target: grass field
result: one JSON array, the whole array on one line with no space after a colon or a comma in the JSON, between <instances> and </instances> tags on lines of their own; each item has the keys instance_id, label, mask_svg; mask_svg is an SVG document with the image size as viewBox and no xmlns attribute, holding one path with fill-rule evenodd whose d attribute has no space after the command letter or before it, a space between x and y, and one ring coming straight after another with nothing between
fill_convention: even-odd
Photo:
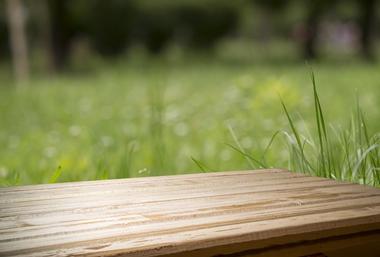
<instances>
[{"instance_id":1,"label":"grass field","mask_svg":"<svg viewBox=\"0 0 380 257\"><path fill-rule=\"evenodd\" d=\"M378 184L376 176L379 172L379 137L375 135L380 131L380 64L372 65L359 62L333 62L313 64L319 97L323 110L325 125L329 138L324 144L323 127L319 131L316 121L313 90L309 69L305 64L296 62L272 63L258 63L208 60L200 58L192 61L174 63L156 60L147 62L119 61L107 66L98 66L91 72L71 73L49 78L35 76L28 87L14 89L8 85L10 81L5 72L0 73L0 169L0 181L2 185L27 184L186 173L192 172L247 169L260 166L277 167L308 171L321 175L352 180L363 183ZM357 111L356 97L360 102L360 108L365 118L364 126ZM265 150L276 131L284 131L277 134L269 149ZM281 104L280 95L290 116L290 122ZM308 159L315 170L307 165L302 158ZM327 174L320 173L322 169L332 171ZM320 142L326 146L321 152ZM297 146L297 134L301 144Z\"/></svg>"}]
</instances>

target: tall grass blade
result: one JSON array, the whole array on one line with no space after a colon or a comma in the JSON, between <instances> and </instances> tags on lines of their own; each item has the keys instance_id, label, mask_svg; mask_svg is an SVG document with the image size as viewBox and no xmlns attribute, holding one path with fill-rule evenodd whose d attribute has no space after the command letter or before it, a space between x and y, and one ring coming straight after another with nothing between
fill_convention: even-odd
<instances>
[{"instance_id":1,"label":"tall grass blade","mask_svg":"<svg viewBox=\"0 0 380 257\"><path fill-rule=\"evenodd\" d=\"M306 171L305 166L305 162L306 158L305 156L304 149L299 132L298 131L296 128L294 123L281 97L280 98L281 104L282 106L293 134L296 140L297 145L299 154L301 158L300 165L302 173Z\"/></svg>"},{"instance_id":2,"label":"tall grass blade","mask_svg":"<svg viewBox=\"0 0 380 257\"><path fill-rule=\"evenodd\" d=\"M252 161L252 158L247 157L249 156L245 151L243 147L241 145L231 125L228 125L228 128L231 135L234 141L237 146L237 148L235 147L232 148L240 150L238 152L242 153L244 157L247 161L251 168L255 168L255 166Z\"/></svg>"},{"instance_id":3,"label":"tall grass blade","mask_svg":"<svg viewBox=\"0 0 380 257\"><path fill-rule=\"evenodd\" d=\"M212 170L198 160L191 156L192 157L190 157L192 161L196 164L201 171L204 172L212 171Z\"/></svg>"},{"instance_id":4,"label":"tall grass blade","mask_svg":"<svg viewBox=\"0 0 380 257\"><path fill-rule=\"evenodd\" d=\"M230 144L225 144L242 155L247 159L254 162L258 165L259 168L267 168L267 166L262 162L253 157L240 149ZM252 168L257 168L257 166L252 166Z\"/></svg>"}]
</instances>

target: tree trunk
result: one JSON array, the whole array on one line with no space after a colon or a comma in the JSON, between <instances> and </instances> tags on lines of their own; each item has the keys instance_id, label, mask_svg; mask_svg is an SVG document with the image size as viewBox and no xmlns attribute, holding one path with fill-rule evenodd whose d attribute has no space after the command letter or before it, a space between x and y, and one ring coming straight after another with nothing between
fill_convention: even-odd
<instances>
[{"instance_id":1,"label":"tree trunk","mask_svg":"<svg viewBox=\"0 0 380 257\"><path fill-rule=\"evenodd\" d=\"M48 4L50 19L50 32L52 43L51 45L52 49L52 62L54 70L61 70L65 68L67 62L69 51L70 38L68 25L67 18L67 0L48 0Z\"/></svg>"},{"instance_id":2,"label":"tree trunk","mask_svg":"<svg viewBox=\"0 0 380 257\"><path fill-rule=\"evenodd\" d=\"M7 9L8 19L10 38L10 43L12 55L13 67L16 80L20 82L28 80L29 74L28 52L27 45L25 27L25 23L24 8L22 0L7 0Z\"/></svg>"},{"instance_id":3,"label":"tree trunk","mask_svg":"<svg viewBox=\"0 0 380 257\"><path fill-rule=\"evenodd\" d=\"M361 52L363 57L368 60L374 60L373 44L374 38L374 30L376 19L376 0L359 0L360 8L360 12L361 10L360 18L361 38L360 37L361 45Z\"/></svg>"},{"instance_id":4,"label":"tree trunk","mask_svg":"<svg viewBox=\"0 0 380 257\"><path fill-rule=\"evenodd\" d=\"M44 60L43 65L43 69L48 73L55 70L54 59L52 47L51 25L50 18L49 8L48 4L48 0L39 0L34 2L34 7L37 12L38 17L37 21L38 31L38 43L42 46L43 52L43 58Z\"/></svg>"}]
</instances>

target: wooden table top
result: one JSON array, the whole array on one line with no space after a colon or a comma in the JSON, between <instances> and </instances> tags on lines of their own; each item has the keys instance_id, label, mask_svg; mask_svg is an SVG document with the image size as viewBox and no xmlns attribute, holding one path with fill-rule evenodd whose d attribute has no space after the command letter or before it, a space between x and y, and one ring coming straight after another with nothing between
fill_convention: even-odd
<instances>
[{"instance_id":1,"label":"wooden table top","mask_svg":"<svg viewBox=\"0 0 380 257\"><path fill-rule=\"evenodd\" d=\"M337 237L380 230L380 189L308 176L282 170L267 170L224 172L98 181L66 183L0 188L0 256L72 256L76 255L101 256L191 256L204 256L220 254L227 254L246 249L261 249L286 244Z\"/></svg>"}]
</instances>

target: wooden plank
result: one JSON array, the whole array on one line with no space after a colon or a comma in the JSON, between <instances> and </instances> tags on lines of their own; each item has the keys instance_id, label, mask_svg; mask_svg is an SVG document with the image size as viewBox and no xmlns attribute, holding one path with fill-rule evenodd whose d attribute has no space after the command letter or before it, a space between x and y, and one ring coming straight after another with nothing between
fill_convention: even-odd
<instances>
[{"instance_id":1,"label":"wooden plank","mask_svg":"<svg viewBox=\"0 0 380 257\"><path fill-rule=\"evenodd\" d=\"M378 240L380 228L380 189L312 177L281 170L260 170L258 171L244 171L114 180L55 184L7 188L0 189L0 255L11 256L67 256L71 255L106 256L146 256L181 255L185 252L195 256L211 256L219 254L237 254L245 250L266 255L280 250L286 253L315 253L315 245L320 245L321 239L327 247L335 239L343 245L354 242L360 233L370 241ZM333 246L325 250L336 250Z\"/></svg>"},{"instance_id":2,"label":"wooden plank","mask_svg":"<svg viewBox=\"0 0 380 257\"><path fill-rule=\"evenodd\" d=\"M17 201L22 200L25 198L36 196L40 198L53 197L56 195L60 197L67 195L68 193L75 194L92 194L106 191L106 192L124 189L132 191L138 190L143 191L170 189L170 190L176 187L197 187L197 184L208 185L212 186L234 182L239 184L244 182L253 183L268 182L268 178L278 180L284 179L288 180L294 177L305 177L299 174L293 173L291 175L276 171L269 171L268 173L264 173L261 171L250 172L242 175L241 172L230 172L233 174L216 173L212 173L214 176L207 177L208 181L202 181L203 179L200 174L186 175L181 175L182 179L180 180L172 178L177 176L166 177L166 176L161 177L139 178L130 179L108 180L106 182L94 181L89 181L87 186L85 182L63 183L58 185L56 184L48 184L45 189L41 185L33 186L26 186L25 190L21 187L13 187L14 190L9 190L5 188L0 188L0 193L5 196L9 196L6 198L0 199L0 201ZM250 177L253 175L255 176L255 180L245 180Z\"/></svg>"},{"instance_id":3,"label":"wooden plank","mask_svg":"<svg viewBox=\"0 0 380 257\"><path fill-rule=\"evenodd\" d=\"M323 193L318 189L308 189L288 191L282 192L281 197L278 197L278 192L261 194L254 191L246 194L218 195L203 200L198 198L197 209L192 206L193 198L185 198L175 200L175 205L178 209L170 209L174 201L165 201L145 202L121 205L111 205L107 208L101 207L86 208L79 206L81 208L79 213L74 208L67 211L35 213L29 213L15 212L17 215L17 221L24 222L41 224L48 223L51 218L58 218L53 222L62 222L68 220L87 220L91 217L96 217L101 218L122 216L126 214L141 215L146 214L154 215L159 213L164 214L177 213L179 210L189 212L194 211L200 213L211 211L215 212L216 210L225 211L239 209L251 207L259 210L262 208L266 209L276 207L280 207L304 205L310 202L315 203L325 202L329 203L345 199L351 200L367 196L377 196L379 193L357 191L358 187L354 186L339 187L341 194L325 193L336 189L334 188L325 188ZM9 221L15 220L13 215L2 219ZM256 202L252 203L253 199Z\"/></svg>"},{"instance_id":4,"label":"wooden plank","mask_svg":"<svg viewBox=\"0 0 380 257\"><path fill-rule=\"evenodd\" d=\"M247 180L245 176L232 177L227 180L224 178L212 178L212 180L203 182L192 180L177 181L173 182L167 181L151 183L138 183L134 184L130 183L124 183L108 185L104 185L84 187L71 187L56 189L31 191L21 192L1 192L4 198L0 200L0 204L5 203L47 199L59 199L80 195L85 196L110 194L114 194L120 191L125 194L126 191L135 193L139 192L156 191L162 192L167 191L172 191L180 188L182 192L187 189L197 189L199 184L203 186L209 185L211 187L215 189L224 186L230 187L229 183L234 183L238 186L247 185L254 186L269 185L274 183L279 184L294 183L299 182L310 181L314 182L319 181L329 181L322 178L314 178L301 176L297 174L288 175L279 173L281 174L255 174L255 180Z\"/></svg>"},{"instance_id":5,"label":"wooden plank","mask_svg":"<svg viewBox=\"0 0 380 257\"><path fill-rule=\"evenodd\" d=\"M102 185L132 184L137 184L146 182L151 183L170 181L179 182L177 176L158 176L156 177L142 177L130 179L120 179L100 180L92 181L76 182L72 182L49 184L35 185L19 186L15 186L11 188L0 188L0 192L9 192L44 191L53 189L68 188L83 188L84 185L85 188L96 187ZM266 169L264 170L240 171L214 172L212 173L207 173L206 177L210 179L219 178L235 177L240 175L245 176L264 174L283 173L285 170L275 169ZM196 173L194 174L186 174L180 175L182 180L191 179L198 179L203 177L203 174ZM295 174L301 176L301 174Z\"/></svg>"},{"instance_id":6,"label":"wooden plank","mask_svg":"<svg viewBox=\"0 0 380 257\"><path fill-rule=\"evenodd\" d=\"M261 193L289 191L293 191L294 189L305 190L317 187L334 187L348 185L346 184L335 184L334 182L325 180L314 181L310 179L300 179L278 183L274 181L270 181L263 185L251 184L253 185L241 185L237 184L233 187L230 185L223 186L217 185L211 187L211 185L203 185L200 187L193 187L189 189L180 187L179 190L174 189L168 190L160 189L162 190L140 192L139 190L114 191L110 193L105 192L103 194L92 196L79 194L72 196L53 199L42 199L35 201L9 202L0 204L0 206L3 211L7 210L22 209L24 206L30 210L34 207L40 209L45 206L47 208L76 206L77 205L73 202L68 203L67 201L74 197L77 199L86 199L86 203L80 202L81 207L90 206L99 206L105 201L105 206L113 203L118 204L126 203L130 204L134 203L151 202L157 201L161 202L166 201L174 201L178 199L189 199L209 197L236 194L244 194L252 192ZM205 191L204 186L210 186L209 190ZM176 191L176 195L172 193ZM96 202L91 201L96 199Z\"/></svg>"}]
</instances>

